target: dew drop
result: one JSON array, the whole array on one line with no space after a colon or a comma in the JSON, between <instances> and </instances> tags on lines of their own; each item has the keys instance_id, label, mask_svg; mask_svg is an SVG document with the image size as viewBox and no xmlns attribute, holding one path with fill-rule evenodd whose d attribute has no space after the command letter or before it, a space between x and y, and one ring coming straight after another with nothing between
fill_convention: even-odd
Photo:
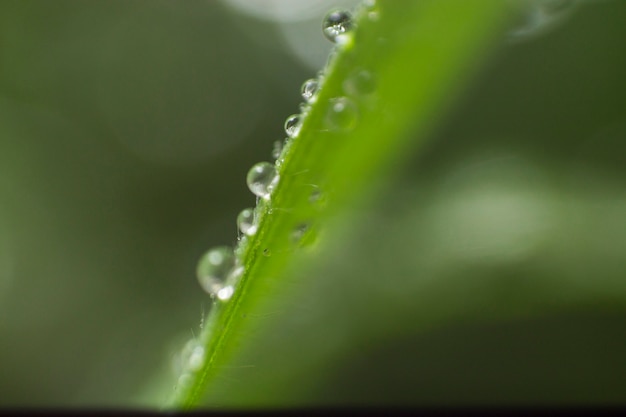
<instances>
[{"instance_id":1,"label":"dew drop","mask_svg":"<svg viewBox=\"0 0 626 417\"><path fill-rule=\"evenodd\" d=\"M257 230L257 224L255 220L255 214L254 209L250 208L246 208L240 212L237 218L237 224L238 228L244 235L251 236L255 234Z\"/></svg>"},{"instance_id":2,"label":"dew drop","mask_svg":"<svg viewBox=\"0 0 626 417\"><path fill-rule=\"evenodd\" d=\"M379 20L380 16L379 12L377 8L376 0L363 0L363 1L362 5L367 13L367 16L370 21L375 22Z\"/></svg>"},{"instance_id":3,"label":"dew drop","mask_svg":"<svg viewBox=\"0 0 626 417\"><path fill-rule=\"evenodd\" d=\"M322 195L321 191L317 188L311 192L311 193L309 197L309 202L312 203L316 203L321 199Z\"/></svg>"},{"instance_id":4,"label":"dew drop","mask_svg":"<svg viewBox=\"0 0 626 417\"><path fill-rule=\"evenodd\" d=\"M340 42L340 37L350 32L354 26L351 14L344 10L332 10L325 16L322 27L322 31L326 38L335 43Z\"/></svg>"},{"instance_id":5,"label":"dew drop","mask_svg":"<svg viewBox=\"0 0 626 417\"><path fill-rule=\"evenodd\" d=\"M310 79L305 81L302 85L301 89L301 93L302 97L306 103L311 103L315 102L316 97L319 87L319 81L316 79Z\"/></svg>"},{"instance_id":6,"label":"dew drop","mask_svg":"<svg viewBox=\"0 0 626 417\"><path fill-rule=\"evenodd\" d=\"M367 17L368 15L368 19L373 22L377 22L380 18L380 15L378 11L369 11Z\"/></svg>"},{"instance_id":7,"label":"dew drop","mask_svg":"<svg viewBox=\"0 0 626 417\"><path fill-rule=\"evenodd\" d=\"M330 106L326 117L329 127L334 130L338 130L347 131L353 129L356 125L358 113L356 105L349 99L345 97L330 99Z\"/></svg>"},{"instance_id":8,"label":"dew drop","mask_svg":"<svg viewBox=\"0 0 626 417\"><path fill-rule=\"evenodd\" d=\"M278 159L279 158L283 148L283 142L279 140L278 140L273 143L273 145L272 154L271 154L274 159Z\"/></svg>"},{"instance_id":9,"label":"dew drop","mask_svg":"<svg viewBox=\"0 0 626 417\"><path fill-rule=\"evenodd\" d=\"M288 137L292 138L297 136L301 128L302 122L301 115L297 114L296 115L292 115L287 118L285 122L284 127L286 133Z\"/></svg>"},{"instance_id":10,"label":"dew drop","mask_svg":"<svg viewBox=\"0 0 626 417\"><path fill-rule=\"evenodd\" d=\"M244 266L240 264L239 260L238 259L235 266L231 271L229 275L228 280L230 283L234 283L242 276L245 271L245 270Z\"/></svg>"},{"instance_id":11,"label":"dew drop","mask_svg":"<svg viewBox=\"0 0 626 417\"><path fill-rule=\"evenodd\" d=\"M329 54L327 58L326 67L329 68L332 66L338 55L339 50L337 49L339 48L335 47L329 52Z\"/></svg>"},{"instance_id":12,"label":"dew drop","mask_svg":"<svg viewBox=\"0 0 626 417\"><path fill-rule=\"evenodd\" d=\"M363 6L368 9L372 9L372 8L376 7L376 0L363 0Z\"/></svg>"},{"instance_id":13,"label":"dew drop","mask_svg":"<svg viewBox=\"0 0 626 417\"><path fill-rule=\"evenodd\" d=\"M263 253L264 256L269 257L271 254L271 252L269 248L265 248L262 253Z\"/></svg>"},{"instance_id":14,"label":"dew drop","mask_svg":"<svg viewBox=\"0 0 626 417\"><path fill-rule=\"evenodd\" d=\"M374 76L368 70L359 69L353 73L344 81L343 85L344 89L348 94L353 95L362 96L370 94L374 92L376 88L376 80Z\"/></svg>"},{"instance_id":15,"label":"dew drop","mask_svg":"<svg viewBox=\"0 0 626 417\"><path fill-rule=\"evenodd\" d=\"M203 255L198 264L197 271L197 277L200 284L205 291L214 297L225 285L226 280L236 264L236 259L232 248L226 246L222 246L211 249Z\"/></svg>"},{"instance_id":16,"label":"dew drop","mask_svg":"<svg viewBox=\"0 0 626 417\"><path fill-rule=\"evenodd\" d=\"M277 174L275 166L273 164L266 162L261 162L254 165L249 171L246 178L247 184L251 192L257 196L268 200L272 191L278 182L279 178Z\"/></svg>"},{"instance_id":17,"label":"dew drop","mask_svg":"<svg viewBox=\"0 0 626 417\"><path fill-rule=\"evenodd\" d=\"M291 238L292 242L297 244L301 242L305 234L306 234L310 227L308 223L301 223L294 228L291 234Z\"/></svg>"},{"instance_id":18,"label":"dew drop","mask_svg":"<svg viewBox=\"0 0 626 417\"><path fill-rule=\"evenodd\" d=\"M188 361L188 369L194 372L199 371L202 367L204 363L204 359L205 351L204 347L196 343L196 345L191 351Z\"/></svg>"}]
</instances>

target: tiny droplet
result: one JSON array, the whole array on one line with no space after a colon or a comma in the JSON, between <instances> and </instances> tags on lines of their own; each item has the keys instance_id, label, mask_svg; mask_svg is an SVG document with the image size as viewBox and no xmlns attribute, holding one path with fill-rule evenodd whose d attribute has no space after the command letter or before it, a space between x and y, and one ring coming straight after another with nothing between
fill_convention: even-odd
<instances>
[{"instance_id":1,"label":"tiny droplet","mask_svg":"<svg viewBox=\"0 0 626 417\"><path fill-rule=\"evenodd\" d=\"M278 140L273 143L273 147L272 152L271 154L274 159L278 159L279 158L283 148L283 142L279 140Z\"/></svg>"},{"instance_id":2,"label":"tiny droplet","mask_svg":"<svg viewBox=\"0 0 626 417\"><path fill-rule=\"evenodd\" d=\"M356 125L358 113L356 105L349 99L345 97L341 97L332 99L331 98L329 110L326 116L330 129L337 130L347 131L353 129Z\"/></svg>"},{"instance_id":3,"label":"tiny droplet","mask_svg":"<svg viewBox=\"0 0 626 417\"><path fill-rule=\"evenodd\" d=\"M351 14L344 10L333 10L328 13L323 20L322 29L323 33L327 39L336 43L340 41L340 37L350 32L354 26Z\"/></svg>"},{"instance_id":4,"label":"tiny droplet","mask_svg":"<svg viewBox=\"0 0 626 417\"><path fill-rule=\"evenodd\" d=\"M300 243L302 239L306 233L309 229L310 225L307 223L301 223L294 228L291 234L291 239L293 243Z\"/></svg>"},{"instance_id":5,"label":"tiny droplet","mask_svg":"<svg viewBox=\"0 0 626 417\"><path fill-rule=\"evenodd\" d=\"M237 225L240 231L245 235L251 236L255 234L257 230L257 226L254 209L250 208L246 208L240 212L237 218Z\"/></svg>"},{"instance_id":6,"label":"tiny droplet","mask_svg":"<svg viewBox=\"0 0 626 417\"><path fill-rule=\"evenodd\" d=\"M246 178L247 185L252 193L257 196L268 200L272 191L278 182L279 177L273 164L266 162L261 162L254 165L249 171Z\"/></svg>"},{"instance_id":7,"label":"tiny droplet","mask_svg":"<svg viewBox=\"0 0 626 417\"><path fill-rule=\"evenodd\" d=\"M373 22L377 22L380 18L380 15L378 11L372 11L368 12L368 19Z\"/></svg>"},{"instance_id":8,"label":"tiny droplet","mask_svg":"<svg viewBox=\"0 0 626 417\"><path fill-rule=\"evenodd\" d=\"M375 77L368 71L363 69L359 69L354 72L344 81L343 85L344 89L348 94L353 95L362 96L370 94L374 92L376 88L376 82Z\"/></svg>"},{"instance_id":9,"label":"tiny droplet","mask_svg":"<svg viewBox=\"0 0 626 417\"><path fill-rule=\"evenodd\" d=\"M369 9L376 7L376 0L363 0L363 6Z\"/></svg>"},{"instance_id":10,"label":"tiny droplet","mask_svg":"<svg viewBox=\"0 0 626 417\"><path fill-rule=\"evenodd\" d=\"M309 202L312 203L317 203L322 197L322 193L320 189L319 188L315 188L311 193L309 197Z\"/></svg>"}]
</instances>

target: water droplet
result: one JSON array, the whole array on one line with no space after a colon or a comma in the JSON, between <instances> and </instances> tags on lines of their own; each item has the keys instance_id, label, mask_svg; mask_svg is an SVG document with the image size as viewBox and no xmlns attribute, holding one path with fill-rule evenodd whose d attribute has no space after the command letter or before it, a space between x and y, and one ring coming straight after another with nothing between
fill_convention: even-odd
<instances>
[{"instance_id":1,"label":"water droplet","mask_svg":"<svg viewBox=\"0 0 626 417\"><path fill-rule=\"evenodd\" d=\"M273 143L273 145L272 154L271 154L274 159L278 159L279 158L283 148L283 142L279 140L278 140Z\"/></svg>"},{"instance_id":2,"label":"water droplet","mask_svg":"<svg viewBox=\"0 0 626 417\"><path fill-rule=\"evenodd\" d=\"M526 39L540 34L551 28L565 17L572 13L575 8L579 3L579 0L527 0L520 12L518 19L513 28L509 33L509 37L515 39Z\"/></svg>"},{"instance_id":3,"label":"water droplet","mask_svg":"<svg viewBox=\"0 0 626 417\"><path fill-rule=\"evenodd\" d=\"M374 22L378 21L380 17L379 12L376 7L377 5L375 0L364 0L362 4L362 5L367 12L367 16L370 21Z\"/></svg>"},{"instance_id":4,"label":"water droplet","mask_svg":"<svg viewBox=\"0 0 626 417\"><path fill-rule=\"evenodd\" d=\"M357 95L361 96L370 94L374 92L376 88L376 81L374 76L367 70L359 69L354 72L344 81L343 85L344 89L348 94L353 95Z\"/></svg>"},{"instance_id":5,"label":"water droplet","mask_svg":"<svg viewBox=\"0 0 626 417\"><path fill-rule=\"evenodd\" d=\"M326 117L330 128L334 130L340 130L347 131L353 129L356 125L358 113L356 105L349 99L345 97L330 99L330 106Z\"/></svg>"},{"instance_id":6,"label":"water droplet","mask_svg":"<svg viewBox=\"0 0 626 417\"><path fill-rule=\"evenodd\" d=\"M200 284L205 291L213 296L217 294L224 286L226 280L237 262L232 248L226 246L222 246L211 249L203 255L198 264L197 271L197 277Z\"/></svg>"},{"instance_id":7,"label":"water droplet","mask_svg":"<svg viewBox=\"0 0 626 417\"><path fill-rule=\"evenodd\" d=\"M293 243L300 243L310 227L308 223L301 223L295 227L291 234L291 239Z\"/></svg>"},{"instance_id":8,"label":"water droplet","mask_svg":"<svg viewBox=\"0 0 626 417\"><path fill-rule=\"evenodd\" d=\"M332 66L338 55L338 49L339 48L335 47L331 49L327 58L326 67L329 68Z\"/></svg>"},{"instance_id":9,"label":"water droplet","mask_svg":"<svg viewBox=\"0 0 626 417\"><path fill-rule=\"evenodd\" d=\"M197 343L196 344L191 351L188 361L188 369L194 372L199 371L202 367L204 363L204 357L205 351L204 347Z\"/></svg>"},{"instance_id":10,"label":"water droplet","mask_svg":"<svg viewBox=\"0 0 626 417\"><path fill-rule=\"evenodd\" d=\"M372 8L376 7L376 0L363 0L363 6L368 9L372 9Z\"/></svg>"},{"instance_id":11,"label":"water droplet","mask_svg":"<svg viewBox=\"0 0 626 417\"><path fill-rule=\"evenodd\" d=\"M351 14L344 10L332 10L325 16L322 27L323 33L327 39L336 43L341 42L340 37L350 32L354 26Z\"/></svg>"},{"instance_id":12,"label":"water droplet","mask_svg":"<svg viewBox=\"0 0 626 417\"><path fill-rule=\"evenodd\" d=\"M255 234L257 230L257 226L254 209L250 208L246 208L240 212L237 218L237 225L240 231L245 235L251 236Z\"/></svg>"},{"instance_id":13,"label":"water droplet","mask_svg":"<svg viewBox=\"0 0 626 417\"><path fill-rule=\"evenodd\" d=\"M285 122L284 128L286 133L288 137L292 138L297 136L301 128L302 120L301 115L297 114L288 117Z\"/></svg>"},{"instance_id":14,"label":"water droplet","mask_svg":"<svg viewBox=\"0 0 626 417\"><path fill-rule=\"evenodd\" d=\"M301 94L306 103L311 103L315 102L316 97L319 87L319 81L316 79L310 79L305 81L302 85L301 90Z\"/></svg>"},{"instance_id":15,"label":"water droplet","mask_svg":"<svg viewBox=\"0 0 626 417\"><path fill-rule=\"evenodd\" d=\"M262 253L263 253L264 256L269 257L271 254L271 252L269 248L265 248Z\"/></svg>"},{"instance_id":16,"label":"water droplet","mask_svg":"<svg viewBox=\"0 0 626 417\"><path fill-rule=\"evenodd\" d=\"M228 281L233 283L241 277L245 271L245 270L244 266L240 264L238 259L235 267L231 272L229 275Z\"/></svg>"},{"instance_id":17,"label":"water droplet","mask_svg":"<svg viewBox=\"0 0 626 417\"><path fill-rule=\"evenodd\" d=\"M269 199L271 192L278 182L279 177L273 164L266 162L261 162L254 165L249 171L246 178L247 184L251 192L257 196L265 199Z\"/></svg>"},{"instance_id":18,"label":"water droplet","mask_svg":"<svg viewBox=\"0 0 626 417\"><path fill-rule=\"evenodd\" d=\"M311 193L309 197L309 202L312 203L317 203L322 197L321 189L320 191L319 188L315 188Z\"/></svg>"}]
</instances>

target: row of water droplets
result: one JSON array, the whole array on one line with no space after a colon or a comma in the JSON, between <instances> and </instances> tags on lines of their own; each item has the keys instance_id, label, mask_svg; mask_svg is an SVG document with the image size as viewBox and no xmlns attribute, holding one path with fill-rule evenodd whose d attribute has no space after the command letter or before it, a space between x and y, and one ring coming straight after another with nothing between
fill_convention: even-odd
<instances>
[{"instance_id":1,"label":"row of water droplets","mask_svg":"<svg viewBox=\"0 0 626 417\"><path fill-rule=\"evenodd\" d=\"M235 249L229 246L218 246L207 251L200 259L197 268L197 278L202 288L217 302L226 303L233 295L238 281L245 271L241 257L241 244L248 238L256 234L259 226L258 212L257 208L244 208L237 217L237 226L240 233L239 246ZM276 163L260 162L252 166L246 175L246 183L251 192L257 197L257 202L270 202L272 194L281 179L277 169L282 165L284 150L294 138L297 138L310 107L316 101L324 79L321 71L316 78L308 79L302 84L301 91L303 102L300 107L301 112L290 116L285 120L284 128L287 138L283 141L275 141L272 153ZM334 43L336 48L341 48L350 43L353 30L355 26L350 12L343 10L333 10L327 14L323 21L322 30L325 37ZM178 382L179 387L192 381L191 374L200 370L204 364L205 350L201 343L194 338L188 341L176 361L176 367L181 373ZM330 100L329 112L326 119L330 130L344 130L352 128L356 122L357 109L354 103L347 97L337 97ZM363 71L353 77L352 81L344 85L346 90L353 92L367 85L371 77ZM302 222L295 227L292 236L295 241L303 237L308 228L308 223ZM374 0L366 0L364 4L372 21L378 18ZM315 186L308 200L313 203L320 200L321 191ZM270 256L269 249L265 249L263 255ZM328 60L331 65L335 49Z\"/></svg>"},{"instance_id":2,"label":"row of water droplets","mask_svg":"<svg viewBox=\"0 0 626 417\"><path fill-rule=\"evenodd\" d=\"M251 167L246 177L247 186L257 198L268 202L280 179L277 168L281 166L285 147L298 136L310 106L316 101L324 80L323 71L316 78L308 79L302 84L301 93L302 98L301 113L289 116L285 121L284 128L287 138L283 141L275 141L272 153L276 163L260 162ZM202 256L197 266L197 278L202 288L216 301L226 302L233 296L237 282L245 271L238 251L228 246L220 246L211 249ZM328 130L347 131L355 127L358 117L358 107L349 96L367 96L376 90L376 80L367 69L356 68L342 85L346 96L331 98L325 120ZM532 32L540 30L550 21L549 17L558 18L569 10L570 6L577 4L579 0L527 0L526 16L530 16L525 25L519 26L510 33L514 36L527 35ZM352 32L355 26L350 12L343 10L333 10L327 14L323 22L322 29L324 36L335 44L335 48L329 55L328 67L332 65L337 51L352 43ZM191 381L191 373L199 371L204 363L204 347L194 338L186 344L177 362L182 371L177 385L183 385ZM241 234L239 244L248 237L255 235L258 229L257 209L253 208L246 208L237 215L237 227ZM366 13L367 18L372 22L379 21L379 11L374 0L365 0L360 11ZM294 236L301 237L309 227L305 222L295 227ZM320 199L320 191L317 187L310 196L310 202ZM269 249L265 249L263 254L269 257Z\"/></svg>"},{"instance_id":3,"label":"row of water droplets","mask_svg":"<svg viewBox=\"0 0 626 417\"><path fill-rule=\"evenodd\" d=\"M303 102L300 107L301 113L288 116L284 124L284 130L287 137L284 141L275 143L272 156L276 159L276 163L260 162L252 166L246 177L247 186L257 199L269 202L273 191L281 180L278 170L282 162L281 154L285 146L299 135L303 123L311 105L316 102L324 78L321 72L316 78L308 79L302 84L301 91ZM237 280L244 272L236 251L229 247L221 246L209 250L200 260L197 270L198 279L203 289L214 298L223 302L231 298ZM325 36L339 47L346 45L350 42L351 33L355 26L350 12L343 10L333 10L327 14L323 21L322 31ZM329 129L343 130L354 126L357 112L356 105L347 97L331 98L327 120ZM247 207L237 216L237 225L243 239L255 234L258 229L257 209ZM356 79L346 85L352 87L346 90L358 89L363 83L363 78L370 78L363 72L356 75ZM364 2L370 13L375 13L375 1ZM320 190L316 189L313 193L311 200L315 199Z\"/></svg>"},{"instance_id":4,"label":"row of water droplets","mask_svg":"<svg viewBox=\"0 0 626 417\"><path fill-rule=\"evenodd\" d=\"M251 167L246 177L247 186L258 199L269 200L280 179L277 169L282 163L281 155L286 145L299 135L302 126L310 107L316 100L324 79L323 73L319 73L316 78L308 79L302 84L301 93L302 98L301 113L289 116L285 121L284 128L287 138L283 141L275 141L272 156L276 159L276 163L260 162ZM233 295L235 284L244 271L239 258L231 247L221 246L210 250L200 259L197 270L197 276L202 288L214 298L221 301L227 301ZM351 130L356 125L359 109L351 97L371 94L376 89L376 82L371 72L361 68L356 68L343 84L345 96L331 98L325 121L328 130L341 131ZM329 65L331 65L336 51L352 42L352 32L355 26L351 13L344 10L332 10L324 18L322 28L323 35L335 44L335 50L330 54ZM541 15L546 22L549 14L561 14L577 3L577 0L527 0L526 12L533 16ZM258 226L257 210L253 208L246 208L237 216L237 227L244 237L252 236L257 232ZM376 22L379 18L379 13L374 0L366 0L362 7L369 20ZM317 188L314 193L320 193Z\"/></svg>"}]
</instances>

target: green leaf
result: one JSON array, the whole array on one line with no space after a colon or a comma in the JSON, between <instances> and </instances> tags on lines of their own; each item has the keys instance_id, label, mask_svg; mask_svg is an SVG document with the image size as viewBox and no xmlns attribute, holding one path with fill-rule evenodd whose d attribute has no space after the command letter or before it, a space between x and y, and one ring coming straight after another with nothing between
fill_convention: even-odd
<instances>
[{"instance_id":1,"label":"green leaf","mask_svg":"<svg viewBox=\"0 0 626 417\"><path fill-rule=\"evenodd\" d=\"M190 409L203 402L216 403L226 385L222 378L231 361L242 349L255 343L254 332L262 329L258 314L261 304L279 306L284 302L292 302L284 289L293 286L288 267L298 264L303 270L330 246L328 224L348 207L371 199L396 169L425 139L445 109L468 81L502 28L508 6L500 0L424 0L406 2L382 1L372 9L363 7L355 17L356 28L337 53L323 75L323 82L315 103L305 112L303 125L298 135L287 144L277 164L280 179L269 200L261 200L256 210L259 221L257 234L241 240L237 252L245 271L228 302L214 302L198 342L203 355L200 363L184 370L171 403L172 407ZM292 399L314 379L323 377L323 362L313 359L305 368L316 372L304 372L291 387L295 392L290 398L287 384L282 384L276 395ZM257 398L251 393L246 400L248 405L273 404L270 397ZM348 229L355 224L341 216L340 227ZM281 375L275 374L276 381L281 381Z\"/></svg>"}]
</instances>

